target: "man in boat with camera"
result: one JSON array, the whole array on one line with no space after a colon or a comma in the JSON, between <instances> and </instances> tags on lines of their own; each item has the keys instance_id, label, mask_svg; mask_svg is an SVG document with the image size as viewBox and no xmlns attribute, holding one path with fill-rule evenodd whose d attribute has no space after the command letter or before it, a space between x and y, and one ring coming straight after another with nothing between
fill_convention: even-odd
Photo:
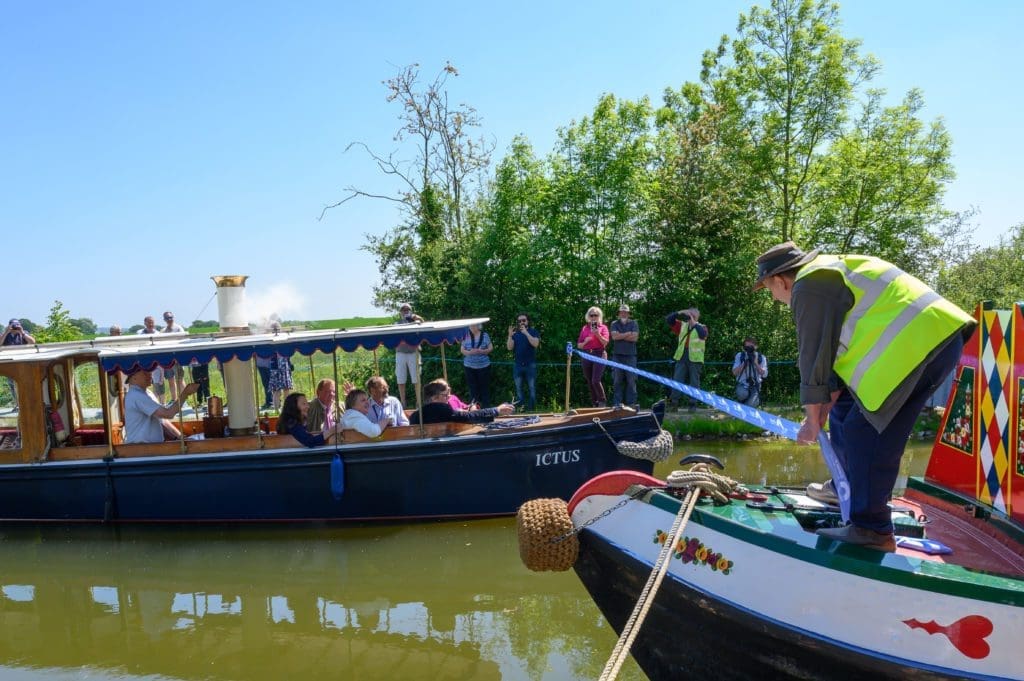
<instances>
[{"instance_id":1,"label":"man in boat with camera","mask_svg":"<svg viewBox=\"0 0 1024 681\"><path fill-rule=\"evenodd\" d=\"M888 502L897 478L904 449L918 415L939 384L954 369L975 323L971 316L898 267L874 257L855 255L820 255L817 249L806 253L790 241L775 246L758 257L755 290L766 287L775 299L790 306L796 324L800 378L800 400L806 415L796 438L800 444L814 444L827 420L833 448L847 474L850 491L850 525L818 530L818 534L840 541L891 551L896 549ZM821 501L838 503L833 481L808 486L808 495Z\"/></svg>"}]
</instances>

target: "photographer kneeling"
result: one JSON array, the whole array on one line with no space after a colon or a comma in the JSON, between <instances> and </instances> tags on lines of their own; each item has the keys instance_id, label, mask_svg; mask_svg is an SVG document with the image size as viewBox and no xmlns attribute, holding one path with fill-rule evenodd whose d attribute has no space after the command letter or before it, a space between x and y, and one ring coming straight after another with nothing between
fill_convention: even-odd
<instances>
[{"instance_id":1,"label":"photographer kneeling","mask_svg":"<svg viewBox=\"0 0 1024 681\"><path fill-rule=\"evenodd\" d=\"M757 343L755 339L747 336L744 340L743 350L736 355L732 371L737 380L736 391L736 399L743 404L754 407L758 407L761 383L768 372L767 360L763 354L757 352Z\"/></svg>"}]
</instances>

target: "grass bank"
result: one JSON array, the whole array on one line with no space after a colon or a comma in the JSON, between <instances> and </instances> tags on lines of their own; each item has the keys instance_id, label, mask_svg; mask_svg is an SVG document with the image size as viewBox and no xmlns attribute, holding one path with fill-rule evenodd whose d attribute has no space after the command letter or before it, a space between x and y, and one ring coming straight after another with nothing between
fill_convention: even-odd
<instances>
[{"instance_id":1,"label":"grass bank","mask_svg":"<svg viewBox=\"0 0 1024 681\"><path fill-rule=\"evenodd\" d=\"M712 409L699 409L694 412L680 411L666 414L664 427L678 439L749 439L761 437L773 437L760 428ZM912 437L926 439L934 436L939 426L942 409L927 409L922 412L915 425ZM767 412L794 421L801 421L803 413L801 409L792 406L766 405L761 408Z\"/></svg>"}]
</instances>

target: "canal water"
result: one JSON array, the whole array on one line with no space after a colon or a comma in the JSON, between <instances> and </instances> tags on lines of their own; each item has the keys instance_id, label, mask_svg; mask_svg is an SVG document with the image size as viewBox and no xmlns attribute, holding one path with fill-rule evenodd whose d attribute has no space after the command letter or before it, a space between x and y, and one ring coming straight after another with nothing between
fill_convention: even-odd
<instances>
[{"instance_id":1,"label":"canal water","mask_svg":"<svg viewBox=\"0 0 1024 681\"><path fill-rule=\"evenodd\" d=\"M572 572L531 574L519 562L514 519L404 525L304 528L3 528L0 537L0 680L325 679L451 680L476 679L568 680L597 678L617 639ZM709 453L721 458L734 478L772 484L801 484L828 476L817 451L783 442L683 443L675 457L657 468L662 477L676 467L681 453ZM922 475L930 446L913 442L904 459L903 474ZM645 678L630 659L619 679Z\"/></svg>"}]
</instances>

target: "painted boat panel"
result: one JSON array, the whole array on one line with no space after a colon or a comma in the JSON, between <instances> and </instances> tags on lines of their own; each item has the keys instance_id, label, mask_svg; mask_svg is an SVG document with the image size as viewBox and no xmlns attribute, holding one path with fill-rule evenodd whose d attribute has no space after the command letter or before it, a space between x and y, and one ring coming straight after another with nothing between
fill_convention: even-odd
<instances>
[{"instance_id":1,"label":"painted boat panel","mask_svg":"<svg viewBox=\"0 0 1024 681\"><path fill-rule=\"evenodd\" d=\"M773 518L771 533L763 532L762 542L750 541L757 511L743 508L738 514L750 516L746 532L727 533L712 527L716 514L696 510L682 542L672 557L667 582L669 590L691 590L699 594L700 607L712 610L722 607L749 613L751 634L766 635L777 629L800 641L801 648L839 647L892 666L894 670L914 669L923 675L1021 678L1020 632L1024 631L1024 580L985 575L986 584L970 589L977 599L958 594L958 582L950 578L949 566L834 543L802 530L781 533ZM644 580L655 562L675 513L641 501L632 501L584 530L617 552L644 565ZM977 616L991 623L992 633L960 643L985 650L977 660L956 647L948 635L928 633L929 628L948 629ZM622 499L617 496L590 496L578 505L572 520L579 527ZM660 650L660 641L646 639L642 630L634 651ZM600 606L611 583L587 585ZM927 576L931 569L944 571L944 575Z\"/></svg>"}]
</instances>

